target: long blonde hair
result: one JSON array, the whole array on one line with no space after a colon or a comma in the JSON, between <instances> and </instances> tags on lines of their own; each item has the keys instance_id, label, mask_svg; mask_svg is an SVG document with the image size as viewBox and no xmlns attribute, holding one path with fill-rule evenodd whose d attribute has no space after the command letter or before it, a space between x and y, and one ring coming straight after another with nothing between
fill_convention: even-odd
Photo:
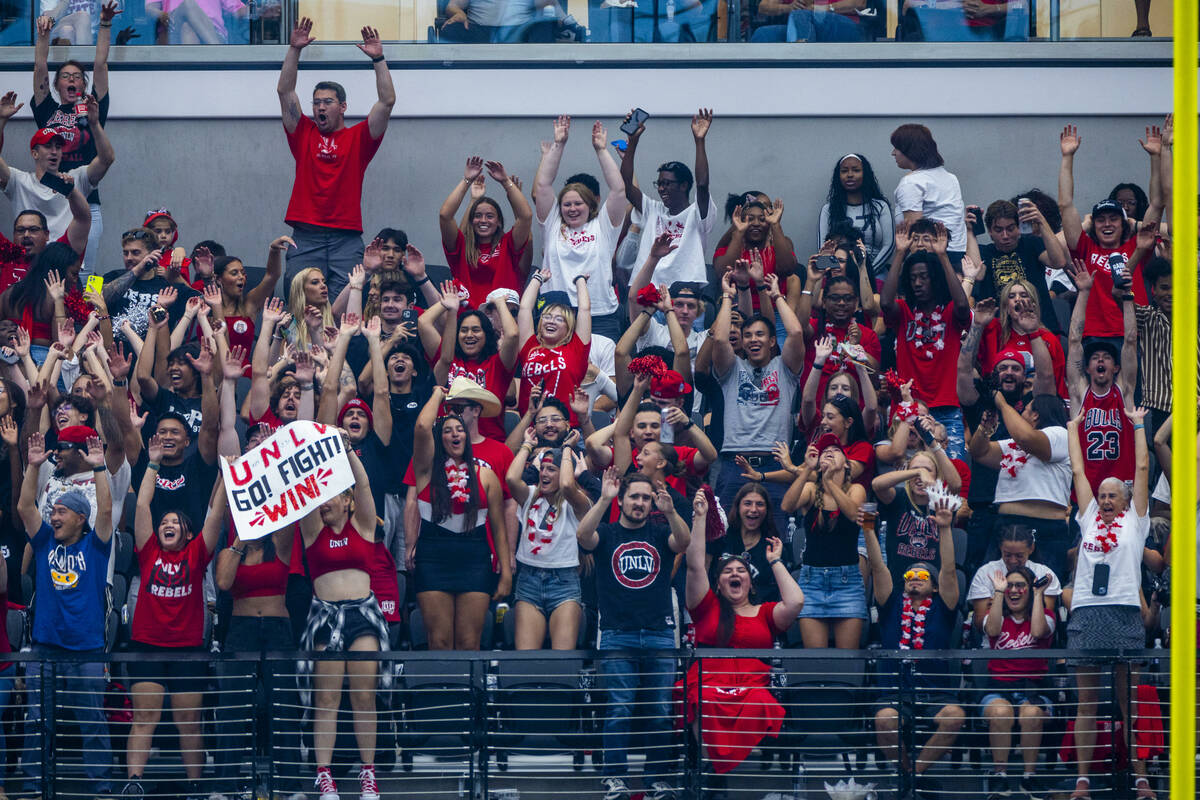
<instances>
[{"instance_id":1,"label":"long blonde hair","mask_svg":"<svg viewBox=\"0 0 1200 800\"><path fill-rule=\"evenodd\" d=\"M324 274L319 268L312 267L303 269L294 276L289 288L288 301L288 310L292 315L292 343L299 347L306 349L313 343L309 341L308 329L304 321L304 311L307 304L305 297L304 284L313 272ZM331 305L327 299L322 308L322 323L324 327L331 327L335 326Z\"/></svg>"},{"instance_id":2,"label":"long blonde hair","mask_svg":"<svg viewBox=\"0 0 1200 800\"><path fill-rule=\"evenodd\" d=\"M1031 282L1025 279L1018 279L1007 284L1000 292L999 299L998 317L1001 328L1001 348L1012 335L1012 321L1008 309L1008 299L1014 286L1019 285L1028 293L1033 312L1041 319L1041 313L1039 299L1035 288ZM1039 322L1039 327L1045 326Z\"/></svg>"},{"instance_id":3,"label":"long blonde hair","mask_svg":"<svg viewBox=\"0 0 1200 800\"><path fill-rule=\"evenodd\" d=\"M497 216L497 230L492 243L493 247L498 246L500 239L505 233L504 226L505 222L503 212L498 202L490 197L485 196L477 199L469 207L466 219L463 226L463 231L466 262L469 267L473 268L478 265L480 250L475 237L473 218L478 206L487 202L495 208Z\"/></svg>"}]
</instances>

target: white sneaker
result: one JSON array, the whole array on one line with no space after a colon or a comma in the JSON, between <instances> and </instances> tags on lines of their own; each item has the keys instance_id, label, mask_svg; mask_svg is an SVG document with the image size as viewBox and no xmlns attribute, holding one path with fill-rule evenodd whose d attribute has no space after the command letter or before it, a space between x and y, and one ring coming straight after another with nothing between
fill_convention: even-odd
<instances>
[{"instance_id":1,"label":"white sneaker","mask_svg":"<svg viewBox=\"0 0 1200 800\"><path fill-rule=\"evenodd\" d=\"M602 800L626 800L629 796L629 790L624 780L616 777L608 777L601 780L602 786L606 789Z\"/></svg>"},{"instance_id":2,"label":"white sneaker","mask_svg":"<svg viewBox=\"0 0 1200 800\"><path fill-rule=\"evenodd\" d=\"M677 795L674 787L668 782L660 780L651 783L650 790L645 794L646 800L675 800Z\"/></svg>"}]
</instances>

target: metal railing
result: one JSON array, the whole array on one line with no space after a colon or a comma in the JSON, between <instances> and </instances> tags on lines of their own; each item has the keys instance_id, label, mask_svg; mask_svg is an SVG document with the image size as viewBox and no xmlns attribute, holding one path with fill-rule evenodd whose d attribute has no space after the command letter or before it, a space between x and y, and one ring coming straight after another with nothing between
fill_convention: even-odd
<instances>
[{"instance_id":1,"label":"metal railing","mask_svg":"<svg viewBox=\"0 0 1200 800\"><path fill-rule=\"evenodd\" d=\"M372 693L375 709L359 710L361 720L375 723L377 776L384 797L596 797L605 772L636 785L670 787L686 798L721 789L730 798L766 796L824 797L824 785L852 779L882 792L935 788L945 797L983 797L996 783L989 773L1004 763L1013 791L1030 770L1037 791L1073 787L1078 751L1069 745L1078 708L1077 673L1096 685L1097 745L1091 760L1092 798L1131 797L1135 771L1145 766L1160 798L1167 797L1159 763L1170 701L1164 650L1109 652L1037 651L1051 665L1044 681L1024 695L1001 691L1003 704L989 697L988 662L1029 656L1032 651L701 650L693 654L541 651L355 653L349 661L376 661L395 678ZM233 655L13 653L25 681L11 701L10 749L23 753L9 782L49 797L69 798L121 793L132 749L145 752L145 796L251 796L257 789L282 794L313 790L313 706L301 704L296 654ZM146 720L129 696L128 665L153 657L170 692L193 688L180 675L183 661L207 663L199 719L204 751L188 753L168 701L152 737L130 740L129 733ZM342 693L333 766L343 792L354 785L361 758L347 686ZM98 707L106 710L107 751L85 720ZM952 741L935 762L929 756L940 726ZM643 687L616 704L613 690L631 683ZM613 719L629 724L628 739L614 738ZM89 680L79 677L83 664L100 665ZM685 712L684 697L694 697L692 717ZM312 653L317 662L347 660ZM41 773L43 781L29 785L26 775ZM1131 670L1137 681L1121 680Z\"/></svg>"}]
</instances>

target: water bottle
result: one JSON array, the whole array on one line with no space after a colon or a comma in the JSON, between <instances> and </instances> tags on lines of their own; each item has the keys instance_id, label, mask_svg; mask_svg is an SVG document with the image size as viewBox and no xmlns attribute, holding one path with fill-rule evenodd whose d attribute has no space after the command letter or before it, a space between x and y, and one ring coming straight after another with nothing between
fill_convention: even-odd
<instances>
[{"instance_id":1,"label":"water bottle","mask_svg":"<svg viewBox=\"0 0 1200 800\"><path fill-rule=\"evenodd\" d=\"M1031 235L1033 231L1032 223L1018 220L1019 233L1023 235ZM1033 202L1025 198L1019 198L1018 203L1018 211L1023 204L1030 204Z\"/></svg>"},{"instance_id":2,"label":"water bottle","mask_svg":"<svg viewBox=\"0 0 1200 800\"><path fill-rule=\"evenodd\" d=\"M675 0L667 0L666 9L666 17L668 21L673 21L675 14Z\"/></svg>"}]
</instances>

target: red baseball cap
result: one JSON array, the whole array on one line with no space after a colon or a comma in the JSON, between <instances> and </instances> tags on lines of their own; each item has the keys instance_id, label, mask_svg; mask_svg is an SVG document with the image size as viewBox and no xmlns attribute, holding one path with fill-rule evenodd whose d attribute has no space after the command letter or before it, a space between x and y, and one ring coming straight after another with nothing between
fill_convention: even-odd
<instances>
[{"instance_id":1,"label":"red baseball cap","mask_svg":"<svg viewBox=\"0 0 1200 800\"><path fill-rule=\"evenodd\" d=\"M674 399L683 397L692 392L693 387L687 383L679 372L667 369L660 377L653 378L651 382L651 395L664 399Z\"/></svg>"},{"instance_id":2,"label":"red baseball cap","mask_svg":"<svg viewBox=\"0 0 1200 800\"><path fill-rule=\"evenodd\" d=\"M46 145L56 139L61 143L65 144L65 139L55 128L46 127L37 130L31 139L30 145L31 149L39 145Z\"/></svg>"},{"instance_id":3,"label":"red baseball cap","mask_svg":"<svg viewBox=\"0 0 1200 800\"><path fill-rule=\"evenodd\" d=\"M844 448L837 436L828 432L823 434L816 440L815 444L818 454L822 453L826 448L835 448L844 453Z\"/></svg>"}]
</instances>

